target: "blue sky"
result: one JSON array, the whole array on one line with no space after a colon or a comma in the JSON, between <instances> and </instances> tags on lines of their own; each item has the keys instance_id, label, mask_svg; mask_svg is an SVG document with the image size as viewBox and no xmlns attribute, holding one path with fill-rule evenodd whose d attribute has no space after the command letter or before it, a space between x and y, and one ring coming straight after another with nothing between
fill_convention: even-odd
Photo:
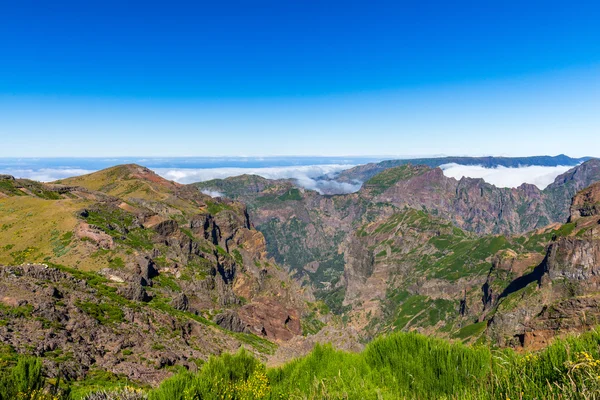
<instances>
[{"instance_id":1,"label":"blue sky","mask_svg":"<svg viewBox=\"0 0 600 400\"><path fill-rule=\"evenodd\" d=\"M524 155L565 153L572 156L600 155L600 6L595 2L399 2L306 1L188 2L80 2L20 1L0 6L0 157L110 156L331 155Z\"/></svg>"}]
</instances>

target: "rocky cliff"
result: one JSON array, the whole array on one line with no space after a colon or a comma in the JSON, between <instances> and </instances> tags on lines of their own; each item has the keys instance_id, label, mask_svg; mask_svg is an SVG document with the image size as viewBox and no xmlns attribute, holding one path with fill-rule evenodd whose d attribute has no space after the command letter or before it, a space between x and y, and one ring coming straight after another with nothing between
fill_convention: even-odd
<instances>
[{"instance_id":1,"label":"rocky cliff","mask_svg":"<svg viewBox=\"0 0 600 400\"><path fill-rule=\"evenodd\" d=\"M543 346L556 335L566 332L579 332L600 323L600 227L600 213L597 205L600 201L600 184L597 183L577 193L572 202L570 220L562 229L564 236L555 236L547 248L544 260L530 273L511 283L503 297L497 302L495 316L490 320L489 333L493 338L501 343L514 343L518 340L523 346Z\"/></svg>"}]
</instances>

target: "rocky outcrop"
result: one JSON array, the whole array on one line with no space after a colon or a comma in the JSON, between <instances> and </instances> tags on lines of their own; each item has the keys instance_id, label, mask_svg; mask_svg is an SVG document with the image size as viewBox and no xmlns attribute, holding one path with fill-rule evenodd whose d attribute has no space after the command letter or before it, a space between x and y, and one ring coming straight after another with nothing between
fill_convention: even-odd
<instances>
[{"instance_id":1,"label":"rocky outcrop","mask_svg":"<svg viewBox=\"0 0 600 400\"><path fill-rule=\"evenodd\" d=\"M232 310L229 310L222 313L218 314L214 317L214 322L225 329L229 330L233 332L237 332L250 333L250 330L247 324L242 321L239 316L238 313Z\"/></svg>"},{"instance_id":2,"label":"rocky outcrop","mask_svg":"<svg viewBox=\"0 0 600 400\"><path fill-rule=\"evenodd\" d=\"M190 306L189 305L189 301L188 297L183 293L180 293L180 294L173 298L173 299L170 304L175 309L181 311L189 311Z\"/></svg>"},{"instance_id":3,"label":"rocky outcrop","mask_svg":"<svg viewBox=\"0 0 600 400\"><path fill-rule=\"evenodd\" d=\"M245 305L238 310L239 319L246 325L245 330L258 335L264 336L272 340L279 341L286 341L302 333L300 321L300 315L297 310L285 307L272 299L268 298L257 298L253 303Z\"/></svg>"},{"instance_id":4,"label":"rocky outcrop","mask_svg":"<svg viewBox=\"0 0 600 400\"><path fill-rule=\"evenodd\" d=\"M94 243L100 248L107 250L114 249L114 241L111 236L100 229L81 221L78 225L75 231L75 235L80 239L85 239L89 240Z\"/></svg>"},{"instance_id":5,"label":"rocky outcrop","mask_svg":"<svg viewBox=\"0 0 600 400\"><path fill-rule=\"evenodd\" d=\"M158 276L158 271L155 263L150 257L146 256L139 256L135 261L133 268L136 274L142 279L143 285L151 285L151 279Z\"/></svg>"},{"instance_id":6,"label":"rocky outcrop","mask_svg":"<svg viewBox=\"0 0 600 400\"><path fill-rule=\"evenodd\" d=\"M130 282L127 286L123 287L118 290L119 294L127 299L134 301L143 302L147 302L151 300L151 298L148 294L145 288L141 284L134 282Z\"/></svg>"},{"instance_id":7,"label":"rocky outcrop","mask_svg":"<svg viewBox=\"0 0 600 400\"><path fill-rule=\"evenodd\" d=\"M600 181L579 192L573 199L570 211L570 221L572 222L581 218L597 216L600 216Z\"/></svg>"},{"instance_id":8,"label":"rocky outcrop","mask_svg":"<svg viewBox=\"0 0 600 400\"><path fill-rule=\"evenodd\" d=\"M403 166L381 173L392 176L387 180L376 177L366 183L361 192L379 202L387 202L397 206L422 209L451 221L461 228L481 234L499 233L508 234L521 233L544 227L554 222L563 223L567 221L571 199L577 191L595 182L600 180L600 160L594 159L583 164L558 177L555 182L543 191L533 185L525 184L513 189L498 188L480 179L464 178L457 180L444 176L440 168L431 169L420 166Z\"/></svg>"},{"instance_id":9,"label":"rocky outcrop","mask_svg":"<svg viewBox=\"0 0 600 400\"><path fill-rule=\"evenodd\" d=\"M565 237L551 243L548 248L545 264L546 268L545 272L552 281L563 279L581 284L586 287L586 292L599 290L600 278L600 240L581 239L572 237Z\"/></svg>"}]
</instances>

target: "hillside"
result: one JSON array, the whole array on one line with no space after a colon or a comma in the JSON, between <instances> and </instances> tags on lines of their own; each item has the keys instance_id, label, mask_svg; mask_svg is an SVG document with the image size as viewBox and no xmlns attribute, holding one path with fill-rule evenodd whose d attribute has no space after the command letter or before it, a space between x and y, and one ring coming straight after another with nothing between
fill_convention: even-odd
<instances>
[{"instance_id":1,"label":"hillside","mask_svg":"<svg viewBox=\"0 0 600 400\"><path fill-rule=\"evenodd\" d=\"M302 334L307 324L315 324L320 314L306 308L309 298L267 254L264 236L254 228L243 204L227 200L215 200L193 189L163 179L147 169L136 165L125 165L50 184L45 184L3 176L0 182L1 264L10 266L0 267L0 338L11 350L43 356L55 375L59 372L70 378L80 378L99 368L141 382L158 382L171 374L169 368L180 365L189 368L211 355L243 347L265 360L283 343Z\"/></svg>"}]
</instances>

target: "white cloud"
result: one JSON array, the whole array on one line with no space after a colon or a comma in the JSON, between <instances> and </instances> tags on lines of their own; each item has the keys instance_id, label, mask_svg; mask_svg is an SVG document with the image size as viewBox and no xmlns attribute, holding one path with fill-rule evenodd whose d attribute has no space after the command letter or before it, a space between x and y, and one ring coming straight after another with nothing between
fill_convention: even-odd
<instances>
[{"instance_id":1,"label":"white cloud","mask_svg":"<svg viewBox=\"0 0 600 400\"><path fill-rule=\"evenodd\" d=\"M27 169L9 168L7 169L0 169L0 174L4 174L11 175L17 178L21 178L34 180L44 182L51 182L57 180L75 176L82 175L94 172L94 170L81 169L77 168L53 168Z\"/></svg>"},{"instance_id":2,"label":"white cloud","mask_svg":"<svg viewBox=\"0 0 600 400\"><path fill-rule=\"evenodd\" d=\"M362 183L357 181L353 183L338 182L333 179L337 173L355 166L347 164L326 164L324 165L292 166L278 167L250 168L214 168L202 169L180 168L160 168L154 169L156 173L168 179L183 183L189 183L206 181L214 179L221 179L246 174L257 175L269 179L294 179L299 186L316 191L320 193L332 194L349 193L358 191ZM330 179L317 179L322 177L326 177Z\"/></svg>"},{"instance_id":3,"label":"white cloud","mask_svg":"<svg viewBox=\"0 0 600 400\"><path fill-rule=\"evenodd\" d=\"M555 180L557 176L572 168L572 166L530 166L515 168L511 168L499 166L495 168L486 168L482 166L466 166L453 163L440 166L443 171L445 176L459 179L463 177L478 178L483 178L485 181L498 187L505 187L514 188L519 186L524 183L535 184L538 188L543 189Z\"/></svg>"},{"instance_id":4,"label":"white cloud","mask_svg":"<svg viewBox=\"0 0 600 400\"><path fill-rule=\"evenodd\" d=\"M224 194L218 191L212 190L208 190L204 189L206 190L201 190L202 193L214 198L217 197L223 197L224 195Z\"/></svg>"},{"instance_id":5,"label":"white cloud","mask_svg":"<svg viewBox=\"0 0 600 400\"><path fill-rule=\"evenodd\" d=\"M200 182L215 179L221 179L246 174L257 175L269 179L302 179L306 177L313 179L326 175L331 176L346 169L354 167L354 165L338 164L327 164L325 165L291 166L279 167L243 168L226 167L224 168L204 168L200 169L188 168L155 168L154 171L165 178L182 183L187 183Z\"/></svg>"}]
</instances>

